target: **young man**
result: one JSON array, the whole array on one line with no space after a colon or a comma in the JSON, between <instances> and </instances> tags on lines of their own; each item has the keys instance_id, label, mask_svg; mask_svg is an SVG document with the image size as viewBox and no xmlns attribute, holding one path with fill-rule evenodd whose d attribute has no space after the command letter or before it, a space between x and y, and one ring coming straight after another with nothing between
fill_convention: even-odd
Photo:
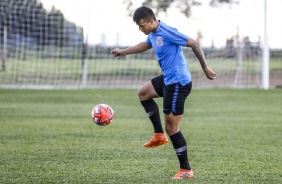
<instances>
[{"instance_id":1,"label":"young man","mask_svg":"<svg viewBox=\"0 0 282 184\"><path fill-rule=\"evenodd\" d=\"M151 9L147 7L140 7L135 12L133 18L134 22L139 26L139 30L148 35L147 40L136 45L135 46L124 49L115 48L111 53L116 57L136 53L143 52L149 49L153 48L162 71L162 75L156 77L144 84L138 91L138 95L141 103L149 117L153 125L154 131L154 135L149 142L145 143L143 146L149 148L159 146L168 142L168 140L163 130L160 119L159 110L157 104L152 98L163 97L163 108L165 124L165 130L169 137L172 143L180 164L180 171L172 178L174 179L193 178L194 174L189 164L188 160L187 147L185 139L180 130L179 125L183 115L185 101L191 90L192 86L191 76L182 51L182 46L190 47L198 59L205 74L208 79L212 80L216 78L217 74L207 66L203 52L198 42L179 32L174 28L167 25L161 21L157 21L155 15Z\"/></svg>"}]
</instances>

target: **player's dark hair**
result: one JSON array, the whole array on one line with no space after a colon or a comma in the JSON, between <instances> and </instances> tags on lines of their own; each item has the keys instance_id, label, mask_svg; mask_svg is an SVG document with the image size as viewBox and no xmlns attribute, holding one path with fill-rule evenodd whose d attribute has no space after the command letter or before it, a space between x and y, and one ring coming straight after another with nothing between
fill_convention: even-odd
<instances>
[{"instance_id":1,"label":"player's dark hair","mask_svg":"<svg viewBox=\"0 0 282 184\"><path fill-rule=\"evenodd\" d=\"M141 20L143 19L146 22L148 22L153 19L154 20L156 21L156 18L154 13L150 8L143 6L135 10L133 17L133 21L137 23Z\"/></svg>"}]
</instances>

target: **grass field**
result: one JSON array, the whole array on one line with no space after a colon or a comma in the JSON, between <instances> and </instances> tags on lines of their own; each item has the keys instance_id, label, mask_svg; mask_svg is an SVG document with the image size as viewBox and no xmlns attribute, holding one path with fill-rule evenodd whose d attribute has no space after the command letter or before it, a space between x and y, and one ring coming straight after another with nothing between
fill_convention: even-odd
<instances>
[{"instance_id":1,"label":"grass field","mask_svg":"<svg viewBox=\"0 0 282 184\"><path fill-rule=\"evenodd\" d=\"M188 180L174 181L170 179L178 170L178 161L171 144L152 149L144 149L142 145L152 137L152 127L139 102L135 90L112 89L108 90L101 89L85 90L16 90L0 89L0 142L0 183L153 183L282 183L282 89L274 89L267 91L255 89L242 90L236 89L223 89L193 90L186 104L185 115L181 124L181 129L188 144L190 163L196 175L196 179ZM109 103L115 111L115 117L113 123L106 127L101 127L94 124L91 119L91 111L93 106L98 103ZM161 98L156 101L161 105Z\"/></svg>"},{"instance_id":2,"label":"grass field","mask_svg":"<svg viewBox=\"0 0 282 184\"><path fill-rule=\"evenodd\" d=\"M38 59L34 58L29 60L10 59L6 64L6 72L0 71L0 86L11 88L32 88L43 89L58 88L62 89L67 88L78 89L82 87L91 88L96 87L100 88L115 87L137 88L152 77L160 74L161 70L158 63L155 59L147 59L127 57L121 59L113 58L110 54L108 59L96 59L88 60L87 69L87 75L83 72L82 65L82 61L78 59ZM218 75L218 79L212 83L208 84L199 63L194 57L187 59L194 83L193 88L227 87L261 87L261 80L262 76L261 69L261 59L244 60L241 65L237 65L235 59L221 58L222 57L208 59L208 64ZM282 62L281 58L274 58L270 60L270 74L269 79L271 88L278 86L282 86L281 80L282 76Z\"/></svg>"}]
</instances>

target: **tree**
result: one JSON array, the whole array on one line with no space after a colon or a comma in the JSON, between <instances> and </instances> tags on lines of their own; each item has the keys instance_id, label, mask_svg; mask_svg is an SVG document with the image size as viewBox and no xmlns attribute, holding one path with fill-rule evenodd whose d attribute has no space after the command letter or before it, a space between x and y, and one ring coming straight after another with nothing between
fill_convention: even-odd
<instances>
[{"instance_id":1,"label":"tree","mask_svg":"<svg viewBox=\"0 0 282 184\"><path fill-rule=\"evenodd\" d=\"M79 29L72 29L71 32L65 28L76 26L64 18L64 16L62 12L53 7L51 11L49 12L45 10L42 4L39 0L0 0L0 45L3 41L4 27L6 27L8 36L8 40L12 43L13 42L26 42L26 40L29 40L30 44L45 45L50 45L63 46L63 44L68 44L73 37L81 39L81 32L77 31ZM17 35L19 39L14 36Z\"/></svg>"},{"instance_id":2,"label":"tree","mask_svg":"<svg viewBox=\"0 0 282 184\"><path fill-rule=\"evenodd\" d=\"M173 7L175 7L179 9L181 13L183 13L186 17L190 17L191 15L191 10L192 6L198 6L202 4L203 0L143 0L142 5L143 6L147 6L155 10L155 12L157 15L162 12L166 13L168 8ZM221 4L226 3L230 3L230 4L234 3L238 3L237 1L233 0L210 0L210 6L215 7L219 6ZM134 7L133 0L124 0L123 3L125 4L129 14L131 17L136 7Z\"/></svg>"}]
</instances>

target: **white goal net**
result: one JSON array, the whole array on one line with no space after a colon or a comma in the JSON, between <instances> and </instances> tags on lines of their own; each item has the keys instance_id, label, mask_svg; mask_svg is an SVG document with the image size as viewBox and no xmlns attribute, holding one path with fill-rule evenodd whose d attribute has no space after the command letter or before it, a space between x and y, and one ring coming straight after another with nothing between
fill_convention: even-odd
<instances>
[{"instance_id":1,"label":"white goal net","mask_svg":"<svg viewBox=\"0 0 282 184\"><path fill-rule=\"evenodd\" d=\"M65 19L62 13L54 8L50 11L46 11L43 7L41 3L35 0L0 0L0 52L1 58L0 83L0 88L94 88L98 87L113 88L136 88L154 76L162 74L152 50L146 52L119 58L114 58L110 53L113 47L87 44L83 29L75 24ZM203 48L208 64L218 75L217 80L211 81L207 80L200 66L191 49L184 48L185 55L192 75L193 83L194 88L227 87L261 87L261 48L259 40L256 42L250 42L247 37L240 39L235 37L226 40L226 47L218 49L213 47ZM281 63L281 57L278 56L277 63ZM278 64L281 72L281 64ZM279 71L277 77L281 77Z\"/></svg>"}]
</instances>

